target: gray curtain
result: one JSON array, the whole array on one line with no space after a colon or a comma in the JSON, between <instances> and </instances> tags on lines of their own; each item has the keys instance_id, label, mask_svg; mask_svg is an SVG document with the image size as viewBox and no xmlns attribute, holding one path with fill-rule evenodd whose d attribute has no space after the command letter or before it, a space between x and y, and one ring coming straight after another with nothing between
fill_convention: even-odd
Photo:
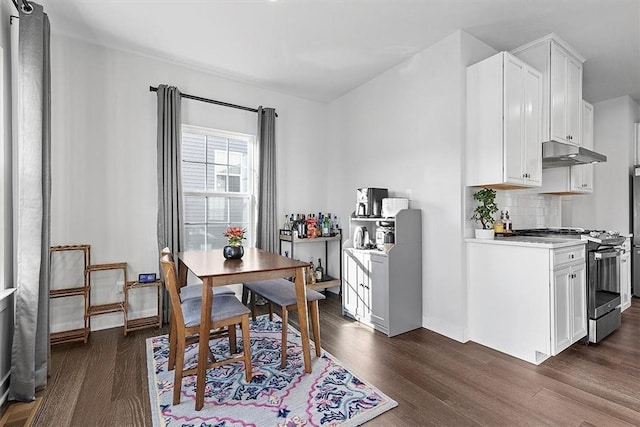
<instances>
[{"instance_id":1,"label":"gray curtain","mask_svg":"<svg viewBox=\"0 0 640 427\"><path fill-rule=\"evenodd\" d=\"M49 21L41 5L31 3L34 9L28 15L21 10L19 14L19 58L17 82L18 86L13 88L18 94L16 115L17 138L14 142L14 207L15 277L17 289L15 301L15 318L9 400L34 401L36 389L46 386L49 345L49 261L50 227L50 74L49 47Z\"/></svg>"},{"instance_id":2,"label":"gray curtain","mask_svg":"<svg viewBox=\"0 0 640 427\"><path fill-rule=\"evenodd\" d=\"M175 87L169 87L165 85L159 85L157 92L157 168L158 190L158 213L157 224L158 256L163 248L168 247L174 254L182 250L184 246L184 233L181 226L181 219L183 214L181 174L181 92ZM168 303L169 299L165 289L163 313L164 321L168 321L170 307Z\"/></svg>"},{"instance_id":3,"label":"gray curtain","mask_svg":"<svg viewBox=\"0 0 640 427\"><path fill-rule=\"evenodd\" d=\"M258 211L256 245L257 247L270 252L278 253L278 228L276 199L276 154L275 131L275 109L258 107L258 128L257 135L258 139L259 163Z\"/></svg>"}]
</instances>

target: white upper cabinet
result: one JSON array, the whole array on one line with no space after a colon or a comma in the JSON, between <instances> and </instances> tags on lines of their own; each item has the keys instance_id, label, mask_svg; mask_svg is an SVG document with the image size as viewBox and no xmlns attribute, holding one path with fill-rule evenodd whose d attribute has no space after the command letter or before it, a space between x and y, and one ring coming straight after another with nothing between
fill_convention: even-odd
<instances>
[{"instance_id":1,"label":"white upper cabinet","mask_svg":"<svg viewBox=\"0 0 640 427\"><path fill-rule=\"evenodd\" d=\"M542 141L554 140L581 146L581 139L582 79L584 58L567 44L554 34L551 34L542 38L515 49L511 53L520 58L543 73L543 118Z\"/></svg>"},{"instance_id":2,"label":"white upper cabinet","mask_svg":"<svg viewBox=\"0 0 640 427\"><path fill-rule=\"evenodd\" d=\"M539 192L553 194L589 194L593 192L593 164L579 165L551 168L543 170L543 181ZM581 102L581 125L582 129L581 134L581 138L584 148L593 149L593 132L594 114L593 105L583 100Z\"/></svg>"},{"instance_id":3,"label":"white upper cabinet","mask_svg":"<svg viewBox=\"0 0 640 427\"><path fill-rule=\"evenodd\" d=\"M571 190L576 193L593 193L593 164L587 165L578 165L570 167L571 173ZM581 103L582 118L582 123L581 142L583 147L590 150L593 149L593 136L594 114L593 105L583 100Z\"/></svg>"},{"instance_id":4,"label":"white upper cabinet","mask_svg":"<svg viewBox=\"0 0 640 427\"><path fill-rule=\"evenodd\" d=\"M491 186L495 188L515 188L540 186L542 175L541 149L542 91L542 74L508 52L502 52L467 68L467 175L466 186Z\"/></svg>"}]
</instances>

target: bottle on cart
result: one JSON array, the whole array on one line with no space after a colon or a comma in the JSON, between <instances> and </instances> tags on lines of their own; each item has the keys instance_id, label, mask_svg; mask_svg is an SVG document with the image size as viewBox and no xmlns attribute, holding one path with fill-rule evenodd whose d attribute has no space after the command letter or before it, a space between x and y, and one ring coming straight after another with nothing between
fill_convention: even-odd
<instances>
[{"instance_id":1,"label":"bottle on cart","mask_svg":"<svg viewBox=\"0 0 640 427\"><path fill-rule=\"evenodd\" d=\"M321 259L319 257L318 261L318 265L315 270L315 275L316 281L320 281L323 279L324 275L324 270L321 263Z\"/></svg>"},{"instance_id":2,"label":"bottle on cart","mask_svg":"<svg viewBox=\"0 0 640 427\"><path fill-rule=\"evenodd\" d=\"M307 272L307 284L311 284L312 285L316 283L316 275L314 267L313 260L311 260Z\"/></svg>"},{"instance_id":3,"label":"bottle on cart","mask_svg":"<svg viewBox=\"0 0 640 427\"><path fill-rule=\"evenodd\" d=\"M328 215L323 218L322 227L322 236L325 237L329 237L331 234L331 222L329 217Z\"/></svg>"}]
</instances>

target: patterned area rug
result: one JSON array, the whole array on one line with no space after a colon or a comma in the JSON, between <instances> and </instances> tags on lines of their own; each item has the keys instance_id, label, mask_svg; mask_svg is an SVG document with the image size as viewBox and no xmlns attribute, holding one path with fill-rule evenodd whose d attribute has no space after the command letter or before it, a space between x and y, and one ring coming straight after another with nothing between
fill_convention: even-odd
<instances>
[{"instance_id":1,"label":"patterned area rug","mask_svg":"<svg viewBox=\"0 0 640 427\"><path fill-rule=\"evenodd\" d=\"M183 378L181 403L175 406L171 405L174 371L167 371L168 335L149 338L147 342L147 358L150 399L154 426L217 426L222 427L245 426L357 426L396 406L396 402L375 388L358 378L331 355L323 351L320 358L316 357L312 342L312 374L304 374L300 333L290 326L287 348L287 364L284 370L280 369L281 321L275 315L272 323L266 314L251 322L251 343L253 378L249 384L244 379L244 368L242 363L235 363L207 371L207 383L205 389L205 405L201 411L194 411L196 375ZM210 342L211 351L216 355L229 355L228 338L220 338ZM197 344L187 348L186 366L194 365L197 358ZM242 348L241 334L238 330L238 347Z\"/></svg>"}]
</instances>

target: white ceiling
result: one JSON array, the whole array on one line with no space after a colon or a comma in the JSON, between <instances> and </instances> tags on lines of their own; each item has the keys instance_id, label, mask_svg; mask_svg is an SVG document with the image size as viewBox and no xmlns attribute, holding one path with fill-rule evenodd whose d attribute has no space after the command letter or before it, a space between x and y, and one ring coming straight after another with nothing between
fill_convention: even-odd
<instances>
[{"instance_id":1,"label":"white ceiling","mask_svg":"<svg viewBox=\"0 0 640 427\"><path fill-rule=\"evenodd\" d=\"M181 1L121 0L40 0L50 17L52 31L113 47L165 58L208 70L220 75L248 82L263 87L317 101L331 101L459 29L464 30L498 50L508 50L552 32L564 39L587 59L584 69L584 98L592 103L628 94L640 103L640 0L277 0L185 0Z\"/></svg>"}]
</instances>

